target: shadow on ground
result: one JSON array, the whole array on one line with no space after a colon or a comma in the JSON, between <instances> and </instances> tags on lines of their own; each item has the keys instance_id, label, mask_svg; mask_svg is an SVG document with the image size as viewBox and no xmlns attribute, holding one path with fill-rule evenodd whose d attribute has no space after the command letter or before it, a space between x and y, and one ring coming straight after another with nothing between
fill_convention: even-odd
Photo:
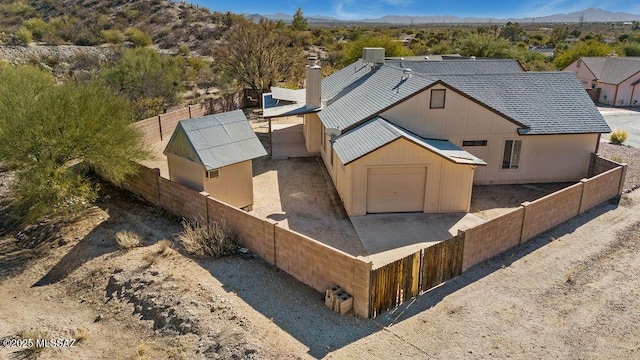
<instances>
[{"instance_id":1,"label":"shadow on ground","mask_svg":"<svg viewBox=\"0 0 640 360\"><path fill-rule=\"evenodd\" d=\"M69 251L38 281L32 286L36 287L56 283L64 279L74 271L90 260L121 250L116 241L116 235L119 231L126 230L131 231L139 235L142 240L142 245L149 245L166 238L166 230L162 228L156 229L149 227L139 218L149 213L146 205L134 199L127 192L110 189L109 194L114 197L107 202L98 204L98 207L108 215L107 219L96 226ZM174 223L174 219L163 219L159 222L164 223L169 222ZM97 208L92 211L99 211Z\"/></svg>"},{"instance_id":2,"label":"shadow on ground","mask_svg":"<svg viewBox=\"0 0 640 360\"><path fill-rule=\"evenodd\" d=\"M615 209L618 205L619 199L615 198L607 202L589 210L585 213L547 231L521 245L474 266L461 275L403 304L397 308L381 314L374 320L382 326L389 326L408 319L435 306L443 299L461 289L523 258L562 236L573 232L578 228L605 213Z\"/></svg>"},{"instance_id":3,"label":"shadow on ground","mask_svg":"<svg viewBox=\"0 0 640 360\"><path fill-rule=\"evenodd\" d=\"M382 330L381 326L370 320L358 318L351 314L342 316L325 307L322 294L303 284L284 272L279 270L260 259L232 257L208 261L199 261L200 265L207 270L221 283L226 291L234 293L253 308L300 342L309 348L308 354L316 358L321 358L329 353L376 332Z\"/></svg>"}]
</instances>

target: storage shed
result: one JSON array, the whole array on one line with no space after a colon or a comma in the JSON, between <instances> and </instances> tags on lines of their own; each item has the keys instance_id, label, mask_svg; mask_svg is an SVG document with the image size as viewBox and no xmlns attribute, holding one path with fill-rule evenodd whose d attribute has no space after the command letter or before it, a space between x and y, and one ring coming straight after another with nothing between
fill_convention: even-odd
<instances>
[{"instance_id":1,"label":"storage shed","mask_svg":"<svg viewBox=\"0 0 640 360\"><path fill-rule=\"evenodd\" d=\"M239 208L250 209L253 204L253 188L252 159L268 155L241 110L211 115L203 117L180 121L166 147L164 153L167 157L170 180L188 187L197 191L205 191L215 198Z\"/></svg>"}]
</instances>

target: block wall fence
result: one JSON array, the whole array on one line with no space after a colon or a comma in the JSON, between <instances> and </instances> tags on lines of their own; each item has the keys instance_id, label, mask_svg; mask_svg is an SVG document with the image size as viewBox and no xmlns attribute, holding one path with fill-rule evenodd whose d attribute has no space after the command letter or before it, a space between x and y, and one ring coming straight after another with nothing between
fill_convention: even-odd
<instances>
[{"instance_id":1,"label":"block wall fence","mask_svg":"<svg viewBox=\"0 0 640 360\"><path fill-rule=\"evenodd\" d=\"M231 226L239 235L241 244L257 254L269 263L279 268L320 292L337 284L354 297L354 313L362 317L369 317L371 313L371 290L372 262L368 258L352 256L291 230L282 227L273 220L259 218L240 209L210 197L207 192L198 192L161 177L159 169L154 169L138 164L138 172L122 184L123 188L176 216L209 224L222 221ZM469 229L459 231L458 236L463 239L462 272L509 249L524 243L543 232L607 200L622 194L627 165L606 160L593 153L589 169L589 178L537 200L524 203L519 207L501 216ZM243 93L238 93L199 105L195 105L135 123L131 125L142 133L146 142L150 144L168 139L180 120L241 108L243 101Z\"/></svg>"}]
</instances>

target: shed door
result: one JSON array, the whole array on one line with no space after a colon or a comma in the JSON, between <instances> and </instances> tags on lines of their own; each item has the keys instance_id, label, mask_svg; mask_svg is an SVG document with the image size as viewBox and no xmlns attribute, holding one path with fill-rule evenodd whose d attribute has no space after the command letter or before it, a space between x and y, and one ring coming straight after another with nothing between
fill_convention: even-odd
<instances>
[{"instance_id":1,"label":"shed door","mask_svg":"<svg viewBox=\"0 0 640 360\"><path fill-rule=\"evenodd\" d=\"M367 175L367 191L366 202L367 213L408 212L422 212L424 209L425 189L427 168L424 166L411 166L409 167L383 167L369 168Z\"/></svg>"}]
</instances>

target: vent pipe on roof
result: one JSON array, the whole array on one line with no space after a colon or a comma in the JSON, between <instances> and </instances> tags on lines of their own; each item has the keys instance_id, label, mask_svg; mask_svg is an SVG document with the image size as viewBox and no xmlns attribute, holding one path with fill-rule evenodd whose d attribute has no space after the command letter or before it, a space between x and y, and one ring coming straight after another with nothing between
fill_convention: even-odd
<instances>
[{"instance_id":1,"label":"vent pipe on roof","mask_svg":"<svg viewBox=\"0 0 640 360\"><path fill-rule=\"evenodd\" d=\"M403 73L402 80L405 80L410 78L412 74L412 70L408 68L404 69L403 68Z\"/></svg>"},{"instance_id":2,"label":"vent pipe on roof","mask_svg":"<svg viewBox=\"0 0 640 360\"><path fill-rule=\"evenodd\" d=\"M476 60L476 56L471 56L470 59L472 60Z\"/></svg>"},{"instance_id":3,"label":"vent pipe on roof","mask_svg":"<svg viewBox=\"0 0 640 360\"><path fill-rule=\"evenodd\" d=\"M306 75L305 79L306 91L306 105L308 108L315 109L322 107L321 94L321 68L319 65L318 58L314 55L308 57L308 64L306 67Z\"/></svg>"}]
</instances>

